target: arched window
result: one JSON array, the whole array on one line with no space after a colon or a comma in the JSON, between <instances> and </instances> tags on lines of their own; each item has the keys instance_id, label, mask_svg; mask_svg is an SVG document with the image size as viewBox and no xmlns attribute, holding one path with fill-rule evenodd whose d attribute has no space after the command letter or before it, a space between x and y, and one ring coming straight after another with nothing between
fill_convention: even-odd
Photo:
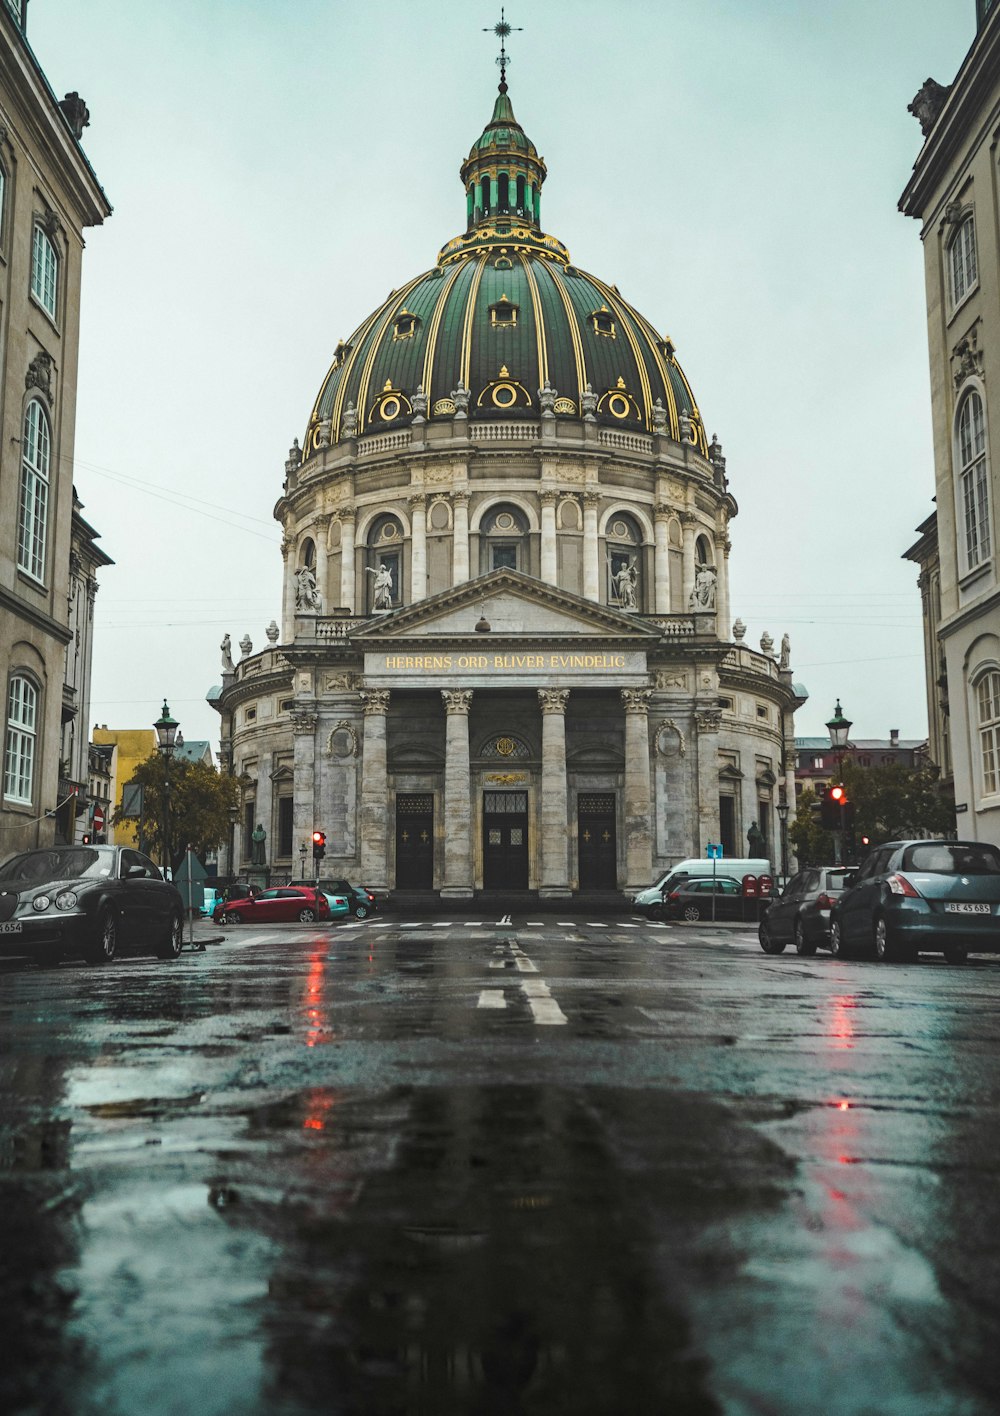
<instances>
[{"instance_id":1,"label":"arched window","mask_svg":"<svg viewBox=\"0 0 1000 1416\"><path fill-rule=\"evenodd\" d=\"M696 565L714 565L714 560L709 541L707 537L702 535L697 537L695 547L695 555Z\"/></svg>"},{"instance_id":2,"label":"arched window","mask_svg":"<svg viewBox=\"0 0 1000 1416\"><path fill-rule=\"evenodd\" d=\"M46 232L40 225L35 225L33 237L31 279L31 293L46 312L55 320L57 310L58 256L55 247Z\"/></svg>"},{"instance_id":3,"label":"arched window","mask_svg":"<svg viewBox=\"0 0 1000 1416\"><path fill-rule=\"evenodd\" d=\"M506 568L527 571L527 525L523 514L514 506L503 504L489 509L481 524L480 551L480 573Z\"/></svg>"},{"instance_id":4,"label":"arched window","mask_svg":"<svg viewBox=\"0 0 1000 1416\"><path fill-rule=\"evenodd\" d=\"M509 213L509 175L506 173L500 173L498 180L498 210L500 214L505 214Z\"/></svg>"},{"instance_id":5,"label":"arched window","mask_svg":"<svg viewBox=\"0 0 1000 1416\"><path fill-rule=\"evenodd\" d=\"M974 218L970 213L961 223L953 237L948 250L950 273L952 306L957 306L974 287L978 281L978 273Z\"/></svg>"},{"instance_id":6,"label":"arched window","mask_svg":"<svg viewBox=\"0 0 1000 1416\"><path fill-rule=\"evenodd\" d=\"M516 182L516 214L523 217L527 214L526 209L526 187L524 175L518 175Z\"/></svg>"},{"instance_id":7,"label":"arched window","mask_svg":"<svg viewBox=\"0 0 1000 1416\"><path fill-rule=\"evenodd\" d=\"M367 603L370 611L386 611L401 604L402 567L402 526L395 517L386 515L377 518L372 524L368 537L365 573Z\"/></svg>"},{"instance_id":8,"label":"arched window","mask_svg":"<svg viewBox=\"0 0 1000 1416\"><path fill-rule=\"evenodd\" d=\"M982 789L985 796L1000 794L1000 672L990 671L981 679L976 687L981 759Z\"/></svg>"},{"instance_id":9,"label":"arched window","mask_svg":"<svg viewBox=\"0 0 1000 1416\"><path fill-rule=\"evenodd\" d=\"M47 415L41 403L33 398L26 408L23 426L21 488L18 533L18 567L39 582L44 579L49 488L50 434Z\"/></svg>"},{"instance_id":10,"label":"arched window","mask_svg":"<svg viewBox=\"0 0 1000 1416\"><path fill-rule=\"evenodd\" d=\"M31 805L33 797L38 709L38 695L34 684L24 676L16 675L10 679L7 708L4 774L4 799Z\"/></svg>"},{"instance_id":11,"label":"arched window","mask_svg":"<svg viewBox=\"0 0 1000 1416\"><path fill-rule=\"evenodd\" d=\"M971 571L989 559L991 552L989 490L984 409L981 397L974 389L966 395L961 406L958 423L958 450L959 472L958 482L960 523L959 540L966 571Z\"/></svg>"},{"instance_id":12,"label":"arched window","mask_svg":"<svg viewBox=\"0 0 1000 1416\"><path fill-rule=\"evenodd\" d=\"M641 609L643 594L641 579L640 550L642 539L641 531L631 515L615 513L610 519L606 526L607 604L626 610Z\"/></svg>"},{"instance_id":13,"label":"arched window","mask_svg":"<svg viewBox=\"0 0 1000 1416\"><path fill-rule=\"evenodd\" d=\"M306 538L302 543L300 547L300 564L310 569L315 570L316 564L316 549L314 541L310 538Z\"/></svg>"},{"instance_id":14,"label":"arched window","mask_svg":"<svg viewBox=\"0 0 1000 1416\"><path fill-rule=\"evenodd\" d=\"M490 180L488 176L484 176L481 180L481 206L483 215L489 214L490 208Z\"/></svg>"}]
</instances>

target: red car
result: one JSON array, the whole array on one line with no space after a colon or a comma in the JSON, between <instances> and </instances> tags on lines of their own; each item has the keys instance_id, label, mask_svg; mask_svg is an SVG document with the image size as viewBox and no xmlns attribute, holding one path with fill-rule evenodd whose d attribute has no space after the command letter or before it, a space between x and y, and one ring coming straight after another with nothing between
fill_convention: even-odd
<instances>
[{"instance_id":1,"label":"red car","mask_svg":"<svg viewBox=\"0 0 1000 1416\"><path fill-rule=\"evenodd\" d=\"M218 923L228 924L244 922L261 924L293 921L311 923L317 920L326 921L330 920L330 908L324 895L312 888L287 886L265 890L250 896L219 902L213 912L213 920Z\"/></svg>"}]
</instances>

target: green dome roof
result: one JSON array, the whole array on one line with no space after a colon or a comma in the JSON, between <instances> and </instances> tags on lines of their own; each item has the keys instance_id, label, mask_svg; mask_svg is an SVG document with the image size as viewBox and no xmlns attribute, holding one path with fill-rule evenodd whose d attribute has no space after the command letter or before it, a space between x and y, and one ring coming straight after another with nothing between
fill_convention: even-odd
<instances>
[{"instance_id":1,"label":"green dome roof","mask_svg":"<svg viewBox=\"0 0 1000 1416\"><path fill-rule=\"evenodd\" d=\"M503 83L491 118L460 171L467 195L468 230L445 245L435 266L397 289L348 339L339 344L313 409L303 451L307 457L327 442L408 425L415 416L451 420L465 403L471 419L538 418L545 384L556 394L543 396L557 417L579 418L592 411L600 423L629 430L653 431L663 408L667 433L680 440L682 414L691 418L697 447L707 455L704 431L691 389L674 355L674 347L610 285L571 265L567 248L540 228L540 191L546 167L515 118Z\"/></svg>"}]
</instances>

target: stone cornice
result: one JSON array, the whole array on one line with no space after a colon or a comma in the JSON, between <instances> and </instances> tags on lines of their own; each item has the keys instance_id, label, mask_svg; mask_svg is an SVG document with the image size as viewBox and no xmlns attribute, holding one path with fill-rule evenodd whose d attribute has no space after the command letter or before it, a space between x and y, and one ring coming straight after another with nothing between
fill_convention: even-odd
<instances>
[{"instance_id":1,"label":"stone cornice","mask_svg":"<svg viewBox=\"0 0 1000 1416\"><path fill-rule=\"evenodd\" d=\"M0 607L8 610L18 617L27 621L64 645L70 642L73 636L71 630L65 625L60 623L28 601L12 594L4 588L0 586Z\"/></svg>"}]
</instances>

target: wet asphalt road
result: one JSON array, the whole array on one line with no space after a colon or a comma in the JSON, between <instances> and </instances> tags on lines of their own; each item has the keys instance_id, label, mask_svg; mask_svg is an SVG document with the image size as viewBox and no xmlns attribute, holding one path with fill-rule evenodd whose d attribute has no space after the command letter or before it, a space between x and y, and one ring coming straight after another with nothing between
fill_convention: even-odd
<instances>
[{"instance_id":1,"label":"wet asphalt road","mask_svg":"<svg viewBox=\"0 0 1000 1416\"><path fill-rule=\"evenodd\" d=\"M228 929L225 941L173 964L133 959L109 967L0 965L0 1410L6 1413L364 1414L804 1413L939 1416L1000 1410L1000 1126L1000 960L983 957L957 968L931 957L907 966L762 955L751 929L664 926L567 914L515 917L512 927L469 915L385 916L361 924Z\"/></svg>"}]
</instances>

